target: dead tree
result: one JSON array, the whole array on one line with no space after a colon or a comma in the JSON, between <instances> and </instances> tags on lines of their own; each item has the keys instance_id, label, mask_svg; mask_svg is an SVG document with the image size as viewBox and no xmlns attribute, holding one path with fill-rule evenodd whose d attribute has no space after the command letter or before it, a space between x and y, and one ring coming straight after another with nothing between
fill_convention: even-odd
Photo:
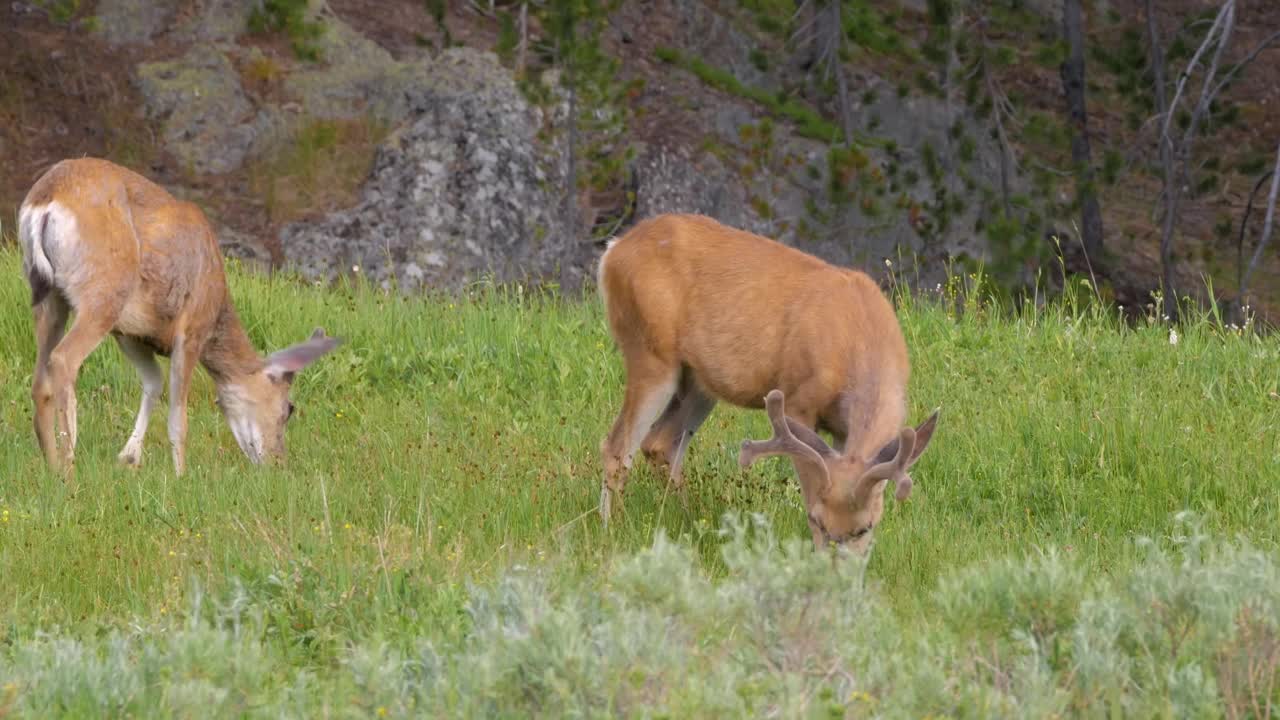
<instances>
[{"instance_id":1,"label":"dead tree","mask_svg":"<svg viewBox=\"0 0 1280 720\"><path fill-rule=\"evenodd\" d=\"M1064 36L1068 46L1068 56L1060 68L1071 131L1071 156L1076 176L1077 196L1081 211L1081 238L1090 271L1102 260L1104 251L1102 215L1095 187L1087 120L1084 45L1084 36L1081 0L1065 0L1063 4L1063 22Z\"/></svg>"},{"instance_id":2,"label":"dead tree","mask_svg":"<svg viewBox=\"0 0 1280 720\"><path fill-rule=\"evenodd\" d=\"M1235 312L1238 322L1243 324L1246 318L1248 303L1248 283L1270 239L1273 229L1277 200L1280 195L1280 144L1278 143L1275 163L1272 170L1261 177L1257 182L1251 194L1242 220L1238 242L1238 296L1235 305ZM1244 263L1244 240L1249 219L1257 192L1270 177L1271 182L1263 228L1257 245L1247 266Z\"/></svg>"},{"instance_id":3,"label":"dead tree","mask_svg":"<svg viewBox=\"0 0 1280 720\"><path fill-rule=\"evenodd\" d=\"M1178 76L1172 100L1167 100L1165 60L1153 0L1145 0L1159 134L1157 139L1162 170L1162 188L1163 212L1160 249L1164 316L1176 322L1178 315L1177 291L1174 282L1173 241L1183 194L1193 183L1190 166L1195 141L1214 101L1233 79L1265 49L1280 38L1280 31L1275 32L1260 43L1240 61L1235 63L1219 76L1225 54L1230 45L1236 21L1236 0L1225 0L1201 43L1184 69ZM1190 102L1189 82L1202 67L1198 96L1188 112L1184 130L1179 134L1174 132L1173 121L1185 101Z\"/></svg>"},{"instance_id":4,"label":"dead tree","mask_svg":"<svg viewBox=\"0 0 1280 720\"><path fill-rule=\"evenodd\" d=\"M802 48L812 48L814 57L814 65L821 66L825 79L834 78L837 91L838 112L845 143L851 147L854 143L852 108L849 96L848 81L842 57L844 39L843 4L841 0L804 0L797 10L796 17L808 17L793 34L793 41Z\"/></svg>"},{"instance_id":5,"label":"dead tree","mask_svg":"<svg viewBox=\"0 0 1280 720\"><path fill-rule=\"evenodd\" d=\"M972 72L982 72L983 84L990 102L1000 151L1000 185L1003 211L1006 217L1012 217L1011 194L1011 177L1017 170L1017 161L1006 128L1006 119L1012 122L1016 118L1013 105L1004 91L991 67L992 63L986 31L988 19L980 15L975 24L979 46L978 61Z\"/></svg>"}]
</instances>

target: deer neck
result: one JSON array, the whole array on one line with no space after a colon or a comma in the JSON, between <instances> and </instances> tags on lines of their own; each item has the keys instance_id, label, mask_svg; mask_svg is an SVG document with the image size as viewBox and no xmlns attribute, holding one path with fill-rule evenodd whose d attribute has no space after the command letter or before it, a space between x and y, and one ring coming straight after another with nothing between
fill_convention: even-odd
<instances>
[{"instance_id":1,"label":"deer neck","mask_svg":"<svg viewBox=\"0 0 1280 720\"><path fill-rule=\"evenodd\" d=\"M220 387L225 385L242 384L245 379L264 368L264 360L258 353L239 320L232 306L227 302L219 314L213 333L203 352L202 361L215 383Z\"/></svg>"}]
</instances>

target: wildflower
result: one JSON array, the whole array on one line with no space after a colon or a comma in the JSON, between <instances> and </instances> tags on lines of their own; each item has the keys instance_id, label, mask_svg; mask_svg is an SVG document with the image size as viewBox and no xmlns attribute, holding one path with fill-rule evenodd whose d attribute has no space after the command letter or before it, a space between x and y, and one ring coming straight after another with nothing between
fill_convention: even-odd
<instances>
[{"instance_id":1,"label":"wildflower","mask_svg":"<svg viewBox=\"0 0 1280 720\"><path fill-rule=\"evenodd\" d=\"M344 529L349 530L352 528L352 524L348 522L344 524Z\"/></svg>"},{"instance_id":2,"label":"wildflower","mask_svg":"<svg viewBox=\"0 0 1280 720\"><path fill-rule=\"evenodd\" d=\"M358 264L354 264L352 267L352 271L357 274L360 270L360 269Z\"/></svg>"},{"instance_id":3,"label":"wildflower","mask_svg":"<svg viewBox=\"0 0 1280 720\"><path fill-rule=\"evenodd\" d=\"M1177 345L1179 341L1179 337L1175 329L1171 328L1169 334L1169 343L1172 345Z\"/></svg>"},{"instance_id":4,"label":"wildflower","mask_svg":"<svg viewBox=\"0 0 1280 720\"><path fill-rule=\"evenodd\" d=\"M892 268L892 262L889 258L885 258L884 262L885 262L886 267L891 268Z\"/></svg>"},{"instance_id":5,"label":"wildflower","mask_svg":"<svg viewBox=\"0 0 1280 720\"><path fill-rule=\"evenodd\" d=\"M379 706L376 712L379 717L386 717L388 713L387 707L383 706Z\"/></svg>"},{"instance_id":6,"label":"wildflower","mask_svg":"<svg viewBox=\"0 0 1280 720\"><path fill-rule=\"evenodd\" d=\"M170 557L174 557L176 556L176 552L174 550L170 550L169 549L168 554Z\"/></svg>"},{"instance_id":7,"label":"wildflower","mask_svg":"<svg viewBox=\"0 0 1280 720\"><path fill-rule=\"evenodd\" d=\"M853 691L850 695L849 702L859 701L861 702L872 703L876 702L876 699L868 693L863 691Z\"/></svg>"},{"instance_id":8,"label":"wildflower","mask_svg":"<svg viewBox=\"0 0 1280 720\"><path fill-rule=\"evenodd\" d=\"M340 419L344 417L344 415L341 411L337 411L336 413L335 411L335 417Z\"/></svg>"}]
</instances>

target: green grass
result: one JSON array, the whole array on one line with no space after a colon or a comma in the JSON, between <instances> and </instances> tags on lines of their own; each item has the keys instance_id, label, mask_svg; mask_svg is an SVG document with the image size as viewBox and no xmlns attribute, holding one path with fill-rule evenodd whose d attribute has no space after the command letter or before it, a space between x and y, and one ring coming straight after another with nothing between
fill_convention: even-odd
<instances>
[{"instance_id":1,"label":"green grass","mask_svg":"<svg viewBox=\"0 0 1280 720\"><path fill-rule=\"evenodd\" d=\"M655 531L677 539L689 559L641 573L660 588L687 576L689 595L727 593L739 583L762 583L782 595L705 631L730 654L767 608L786 614L824 582L821 557L813 565L798 491L783 460L739 471L736 446L743 438L768 436L764 414L719 406L691 446L687 509L641 461L628 488L625 512L606 532L595 513L601 471L596 449L621 400L622 371L597 303L523 291L478 289L466 298L403 298L362 287L327 289L231 272L232 293L258 347L274 348L302 339L318 324L347 343L298 378L286 468L250 467L214 407L209 379L200 373L192 394L187 476L173 478L159 405L140 471L123 469L114 460L131 427L140 391L133 373L110 342L89 357L78 384L80 432L74 490L44 468L30 429L31 320L17 256L5 249L0 261L0 424L9 431L0 459L0 716L11 706L35 716L96 714L105 706L146 716L189 706L197 715L374 714L380 706L402 716L427 705L470 714L559 715L557 708L604 707L562 684L586 666L566 655L543 669L532 648L487 676L468 663L490 662L494 638L519 636L548 652L586 652L614 614L655 601L626 569L657 552ZM1062 558L1080 595L1062 613L1085 613L1086 585L1118 594L1145 576L1138 536L1166 537L1173 514L1192 509L1212 537L1243 534L1272 559L1280 520L1277 375L1280 343L1196 323L1180 328L1176 345L1157 323L1129 329L1102 312L1053 305L1012 318L960 297L942 290L938 300L903 302L899 311L913 362L910 419L942 406L939 433L914 471L915 492L907 504L889 503L867 571L870 614L897 630L849 634L847 643L890 643L902 657L954 664L982 634L914 656L933 633L957 633L987 600L959 608L949 588L981 585L982 566L1012 574L1033 547ZM769 543L760 563L739 561L715 530L726 511L760 514L792 550ZM797 690L766 683L774 657L737 679L715 676L750 708L761 712ZM909 707L956 709L982 698L962 692L966 682L998 682L955 665L947 687ZM564 632L539 644L502 624L523 602ZM467 678L480 694L446 702L415 685L410 666L436 679ZM682 686L647 700L679 716L720 706ZM845 691L846 684L800 669L804 682ZM529 572L540 579L532 589L503 590ZM532 673L537 692L521 695L519 673ZM599 672L623 672L626 660L611 656ZM614 708L644 707L613 693ZM972 633L999 622L984 614ZM670 643L702 635L675 630Z\"/></svg>"}]
</instances>

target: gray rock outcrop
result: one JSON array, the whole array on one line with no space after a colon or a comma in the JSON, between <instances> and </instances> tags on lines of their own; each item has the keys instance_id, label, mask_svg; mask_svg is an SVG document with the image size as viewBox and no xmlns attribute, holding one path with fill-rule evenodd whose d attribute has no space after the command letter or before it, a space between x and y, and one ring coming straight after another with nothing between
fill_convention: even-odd
<instances>
[{"instance_id":1,"label":"gray rock outcrop","mask_svg":"<svg viewBox=\"0 0 1280 720\"><path fill-rule=\"evenodd\" d=\"M234 67L226 55L213 45L198 45L176 60L145 63L138 66L136 77L149 116L162 124L164 146L193 172L217 174L235 170L255 148L259 148L282 123L279 111L268 109L256 110L246 97Z\"/></svg>"},{"instance_id":2,"label":"gray rock outcrop","mask_svg":"<svg viewBox=\"0 0 1280 720\"><path fill-rule=\"evenodd\" d=\"M458 288L489 275L500 282L526 277L542 277L579 265L581 250L559 228L560 170L542 160L546 151L536 138L543 114L530 106L492 54L459 47L413 67L416 78L411 96L405 100L411 119L381 145L358 206L327 215L321 221L290 224L280 234L287 265L309 278L328 279L357 270L385 287L395 284L403 289Z\"/></svg>"}]
</instances>

